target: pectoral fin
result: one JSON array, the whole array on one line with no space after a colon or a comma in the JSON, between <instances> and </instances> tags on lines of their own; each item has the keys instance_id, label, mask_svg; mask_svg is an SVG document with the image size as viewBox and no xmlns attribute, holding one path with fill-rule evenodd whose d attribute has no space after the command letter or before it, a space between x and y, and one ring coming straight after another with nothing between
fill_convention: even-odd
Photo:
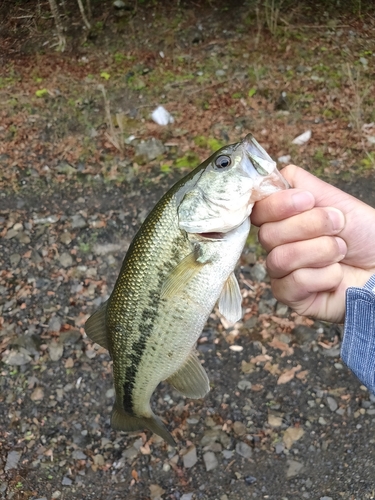
<instances>
[{"instance_id":1,"label":"pectoral fin","mask_svg":"<svg viewBox=\"0 0 375 500\"><path fill-rule=\"evenodd\" d=\"M108 342L106 334L105 315L106 317L107 300L85 323L84 328L87 335L92 341L98 344L108 350Z\"/></svg>"},{"instance_id":2,"label":"pectoral fin","mask_svg":"<svg viewBox=\"0 0 375 500\"><path fill-rule=\"evenodd\" d=\"M208 377L197 356L195 352L191 352L187 359L180 369L166 380L170 384L182 394L187 397L197 399L204 397L210 390Z\"/></svg>"},{"instance_id":3,"label":"pectoral fin","mask_svg":"<svg viewBox=\"0 0 375 500\"><path fill-rule=\"evenodd\" d=\"M218 303L219 311L225 318L228 322L233 323L237 322L242 316L242 297L240 291L239 285L234 273L231 273L225 284L220 296Z\"/></svg>"},{"instance_id":4,"label":"pectoral fin","mask_svg":"<svg viewBox=\"0 0 375 500\"><path fill-rule=\"evenodd\" d=\"M170 274L164 283L161 290L161 298L163 299L174 296L180 292L189 281L195 277L202 268L204 264L197 262L195 253L193 252L186 256L175 268Z\"/></svg>"},{"instance_id":5,"label":"pectoral fin","mask_svg":"<svg viewBox=\"0 0 375 500\"><path fill-rule=\"evenodd\" d=\"M151 417L145 417L127 414L117 403L115 403L112 411L111 420L111 425L113 429L123 431L133 431L140 430L147 428L164 439L167 443L174 447L177 445L174 439L160 419L152 413Z\"/></svg>"}]
</instances>

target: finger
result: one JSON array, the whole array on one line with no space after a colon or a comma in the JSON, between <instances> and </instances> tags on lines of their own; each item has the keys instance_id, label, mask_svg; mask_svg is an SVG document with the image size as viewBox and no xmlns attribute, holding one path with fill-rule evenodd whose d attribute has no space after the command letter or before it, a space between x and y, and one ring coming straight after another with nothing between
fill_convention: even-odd
<instances>
[{"instance_id":1,"label":"finger","mask_svg":"<svg viewBox=\"0 0 375 500\"><path fill-rule=\"evenodd\" d=\"M292 307L301 302L302 303L312 295L317 293L335 291L340 284L343 278L343 271L342 267L339 263L335 263L321 268L301 268L280 279L271 279L273 293L276 299Z\"/></svg>"},{"instance_id":2,"label":"finger","mask_svg":"<svg viewBox=\"0 0 375 500\"><path fill-rule=\"evenodd\" d=\"M256 203L255 204L252 212L251 219L252 223L259 227L266 222L270 222L279 221L291 217L304 211L309 210L314 207L315 203L314 196L309 191L305 191L293 189L283 191L279 191Z\"/></svg>"},{"instance_id":3,"label":"finger","mask_svg":"<svg viewBox=\"0 0 375 500\"><path fill-rule=\"evenodd\" d=\"M275 247L268 255L266 261L268 272L271 278L281 278L300 268L322 268L342 260L346 254L347 248L345 241L341 238L333 236L323 236L314 239L294 242L295 243L289 243Z\"/></svg>"},{"instance_id":4,"label":"finger","mask_svg":"<svg viewBox=\"0 0 375 500\"><path fill-rule=\"evenodd\" d=\"M341 287L344 274L342 265L336 263L319 269L308 268L298 269L284 278L271 280L272 290L276 299L282 302L290 307L299 314L316 317L333 321L342 321L345 310L345 293L333 293Z\"/></svg>"},{"instance_id":5,"label":"finger","mask_svg":"<svg viewBox=\"0 0 375 500\"><path fill-rule=\"evenodd\" d=\"M287 243L311 239L326 235L328 236L337 234L345 227L345 218L342 212L332 207L325 208L316 208L278 222L272 222L261 225L258 235L259 243L269 252L275 247Z\"/></svg>"}]
</instances>

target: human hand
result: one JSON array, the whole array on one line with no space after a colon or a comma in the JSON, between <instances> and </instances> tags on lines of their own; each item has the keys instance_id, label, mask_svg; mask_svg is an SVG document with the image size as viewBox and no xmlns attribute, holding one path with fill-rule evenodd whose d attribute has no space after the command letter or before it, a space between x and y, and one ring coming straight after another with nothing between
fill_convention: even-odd
<instances>
[{"instance_id":1,"label":"human hand","mask_svg":"<svg viewBox=\"0 0 375 500\"><path fill-rule=\"evenodd\" d=\"M260 227L259 240L262 246L269 252L266 263L274 296L300 314L332 322L343 322L345 314L345 292L349 286L363 286L370 276L375 273L375 209L346 193L317 178L303 169L290 164L281 172L293 189L278 192L254 204L251 220L253 224Z\"/></svg>"}]
</instances>

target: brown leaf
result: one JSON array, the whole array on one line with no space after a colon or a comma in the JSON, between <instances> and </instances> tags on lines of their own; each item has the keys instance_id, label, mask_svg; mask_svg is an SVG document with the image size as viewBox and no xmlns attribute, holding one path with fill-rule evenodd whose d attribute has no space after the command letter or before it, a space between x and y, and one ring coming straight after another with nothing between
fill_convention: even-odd
<instances>
[{"instance_id":1,"label":"brown leaf","mask_svg":"<svg viewBox=\"0 0 375 500\"><path fill-rule=\"evenodd\" d=\"M291 347L287 344L281 341L275 336L272 340L272 341L268 343L268 345L276 349L278 349L285 353L288 356L293 354L294 352L293 348Z\"/></svg>"},{"instance_id":2,"label":"brown leaf","mask_svg":"<svg viewBox=\"0 0 375 500\"><path fill-rule=\"evenodd\" d=\"M161 496L165 493L165 490L158 485L155 484L151 484L149 487L150 491L150 498L153 500L161 500Z\"/></svg>"},{"instance_id":3,"label":"brown leaf","mask_svg":"<svg viewBox=\"0 0 375 500\"><path fill-rule=\"evenodd\" d=\"M295 442L301 438L304 434L304 430L300 427L289 427L285 432L283 437L283 441L287 449L290 449L294 443Z\"/></svg>"},{"instance_id":4,"label":"brown leaf","mask_svg":"<svg viewBox=\"0 0 375 500\"><path fill-rule=\"evenodd\" d=\"M285 371L282 375L281 374L277 382L278 385L287 383L288 382L292 380L297 372L301 370L301 365L297 365L299 366L294 367L289 370Z\"/></svg>"}]
</instances>

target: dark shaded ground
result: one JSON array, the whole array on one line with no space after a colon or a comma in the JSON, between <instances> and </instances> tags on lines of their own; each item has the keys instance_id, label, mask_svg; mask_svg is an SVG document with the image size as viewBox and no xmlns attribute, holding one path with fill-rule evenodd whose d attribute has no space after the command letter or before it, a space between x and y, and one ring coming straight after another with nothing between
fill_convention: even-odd
<instances>
[{"instance_id":1,"label":"dark shaded ground","mask_svg":"<svg viewBox=\"0 0 375 500\"><path fill-rule=\"evenodd\" d=\"M315 99L293 106L285 116L273 107L280 90L316 84L295 70L291 82L285 74L292 69L277 70L278 56L264 64L270 76L278 72L281 84L270 78L228 83L228 93L218 94L215 77L198 88L172 88L163 103L176 112L176 124L167 130L155 127L141 108L133 124L138 140L156 136L163 144L176 141L162 156L148 162L137 157L133 145L122 155L106 144L96 108L100 99L96 97L85 115L69 104L77 87L86 98L83 81L67 80L65 101L47 100L42 104L33 97L36 88L62 85L58 74L37 84L26 76L1 88L7 104L3 115L1 157L3 189L0 193L0 325L0 497L6 499L93 499L162 500L326 499L375 499L375 399L342 364L339 355L341 327L297 317L273 299L263 265L264 257L251 236L237 272L244 297L244 320L227 330L213 313L197 346L213 387L205 400L187 401L165 384L155 392L154 409L165 420L180 445L175 451L148 433L123 434L112 431L108 422L113 399L110 356L89 341L83 331L84 321L110 293L129 242L160 195L187 170L175 171L173 164L191 148L201 160L209 154L209 146L191 140L199 134L222 140L225 131L232 141L251 128L262 143L262 136L275 157L292 152L292 160L329 179L335 184L375 207L373 166L359 163L372 148L360 149L364 137L347 124L351 115L342 99L328 109L336 115L323 114L328 105L321 97L329 94L341 78L324 68L319 70L326 80L309 89ZM335 55L338 68L346 53L356 62L367 47L370 20L362 32L359 25L343 28L347 52ZM224 47L223 60L214 56L212 75L225 63L229 74L240 66L235 52L253 42L234 29L226 35L233 45ZM124 89L137 97L144 92L148 103L159 103L162 89L151 89L147 86L137 90L120 81L112 85L113 99ZM198 59L201 52L188 40L195 20L182 26L173 53L176 60L188 46ZM92 151L95 161L76 153L94 124L99 135ZM248 66L258 66L269 42L285 55L286 47L264 35L263 46L251 53ZM310 125L314 129L312 143L296 151L289 141ZM224 25L219 23L205 33L205 46L215 45ZM297 37L288 41L293 58L302 50ZM366 123L371 119L371 103L363 101L361 109ZM372 55L365 55L370 60L363 85L367 86L373 72ZM253 103L247 92L254 84L262 95ZM67 116L77 128L75 133L63 129ZM246 107L230 94L241 91ZM68 63L74 65L74 57L64 55L68 75ZM294 69L302 62L298 58L288 61ZM141 30L141 16L135 19L135 30ZM324 43L309 35L309 44ZM205 70L207 61L203 56L199 62ZM68 154L73 171L66 168ZM324 40L337 36L334 29ZM201 17L204 25L212 18ZM48 128L52 116L56 124ZM203 112L205 103L212 107ZM354 90L344 85L338 89Z\"/></svg>"}]
</instances>

